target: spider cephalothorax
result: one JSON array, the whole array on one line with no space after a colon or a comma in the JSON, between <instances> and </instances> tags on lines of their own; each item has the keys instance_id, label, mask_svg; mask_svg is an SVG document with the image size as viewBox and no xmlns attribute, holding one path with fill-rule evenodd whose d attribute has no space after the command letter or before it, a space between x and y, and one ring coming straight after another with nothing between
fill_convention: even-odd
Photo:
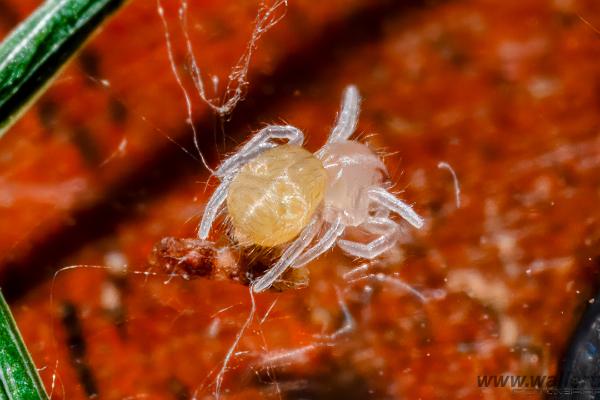
<instances>
[{"instance_id":1,"label":"spider cephalothorax","mask_svg":"<svg viewBox=\"0 0 600 400\"><path fill-rule=\"evenodd\" d=\"M360 98L356 87L350 85L345 90L338 119L325 145L313 155L302 147L304 137L300 129L287 125L272 125L265 127L220 166L214 174L222 181L206 206L198 234L201 239L207 239L212 225L221 208L226 205L234 236L242 246L283 247L281 255L272 267L253 284L254 291L259 292L269 288L288 267L301 267L316 258L335 245L350 255L372 259L394 246L399 236L399 224L390 218L390 213L398 214L416 228L422 228L423 220L409 206L387 191L387 170L379 157L363 143L349 140L356 127L359 111ZM378 237L367 244L342 238L347 227L357 227Z\"/></svg>"}]
</instances>

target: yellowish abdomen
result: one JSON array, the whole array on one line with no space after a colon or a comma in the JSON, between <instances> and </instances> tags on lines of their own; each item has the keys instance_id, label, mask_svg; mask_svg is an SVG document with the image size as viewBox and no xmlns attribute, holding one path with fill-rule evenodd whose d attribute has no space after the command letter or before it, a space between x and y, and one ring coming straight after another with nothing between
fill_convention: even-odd
<instances>
[{"instance_id":1,"label":"yellowish abdomen","mask_svg":"<svg viewBox=\"0 0 600 400\"><path fill-rule=\"evenodd\" d=\"M254 245L272 247L291 241L307 226L323 198L326 185L326 173L322 163L309 152L301 147L292 145L283 145L266 151L242 167L231 183L227 198L228 213L232 222L235 236L242 245Z\"/></svg>"}]
</instances>

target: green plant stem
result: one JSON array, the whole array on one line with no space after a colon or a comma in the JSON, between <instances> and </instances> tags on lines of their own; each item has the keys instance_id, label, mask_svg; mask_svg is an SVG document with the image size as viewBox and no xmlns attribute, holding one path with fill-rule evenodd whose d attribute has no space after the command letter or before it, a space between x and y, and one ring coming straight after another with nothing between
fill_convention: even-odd
<instances>
[{"instance_id":1,"label":"green plant stem","mask_svg":"<svg viewBox=\"0 0 600 400\"><path fill-rule=\"evenodd\" d=\"M48 399L48 398L36 368L24 344L13 317L7 304L1 292L0 293L0 399L28 400L41 399Z\"/></svg>"},{"instance_id":2,"label":"green plant stem","mask_svg":"<svg viewBox=\"0 0 600 400\"><path fill-rule=\"evenodd\" d=\"M0 45L0 138L19 117L43 90L57 73L110 14L121 6L126 0L46 0L36 11L16 28Z\"/></svg>"}]
</instances>

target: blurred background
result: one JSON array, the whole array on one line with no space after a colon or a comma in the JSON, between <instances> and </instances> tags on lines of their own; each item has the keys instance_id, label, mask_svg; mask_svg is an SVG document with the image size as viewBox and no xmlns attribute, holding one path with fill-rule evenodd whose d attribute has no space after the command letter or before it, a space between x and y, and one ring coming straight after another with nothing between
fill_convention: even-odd
<instances>
[{"instance_id":1,"label":"blurred background","mask_svg":"<svg viewBox=\"0 0 600 400\"><path fill-rule=\"evenodd\" d=\"M212 167L265 124L285 121L302 129L307 138L306 147L314 151L322 144L333 123L344 86L355 83L363 96L358 136L383 154L396 189L427 221L421 232L407 227L400 246L369 270L380 274L348 279L347 272L360 264L335 250L311 264L308 288L256 295L256 314L234 348L218 394L225 399L279 398L284 399L505 399L525 396L512 388L481 388L477 377L503 375L556 375L576 322L598 288L600 256L600 3L593 0L464 0L434 1L290 0L285 17L260 39L250 65L247 94L228 118L220 118L200 100L191 81L182 28L189 34L210 95L222 95L229 73L247 47L260 4L256 1L189 0L188 28L177 19L179 1L163 0L166 19L171 29L174 62L193 100L193 119L204 155ZM217 395L217 377L251 310L247 287L225 282L171 280L164 274L145 276L152 247L164 236L193 237L205 202L217 183L197 159L183 95L169 63L164 30L154 1L130 0L78 54L47 91L0 142L0 283L49 392L57 399L103 398L202 399ZM5 35L41 3L33 0L0 0L0 32ZM458 208L452 174L438 163L447 162L456 173L461 190ZM100 266L60 270L77 264Z\"/></svg>"}]
</instances>

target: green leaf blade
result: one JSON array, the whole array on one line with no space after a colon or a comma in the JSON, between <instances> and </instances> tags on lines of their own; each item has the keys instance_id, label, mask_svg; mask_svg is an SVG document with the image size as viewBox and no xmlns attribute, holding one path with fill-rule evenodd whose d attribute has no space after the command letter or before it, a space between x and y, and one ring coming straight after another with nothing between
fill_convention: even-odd
<instances>
[{"instance_id":1,"label":"green leaf blade","mask_svg":"<svg viewBox=\"0 0 600 400\"><path fill-rule=\"evenodd\" d=\"M44 399L48 398L36 368L25 346L14 319L4 298L0 291L0 399L27 400Z\"/></svg>"},{"instance_id":2,"label":"green leaf blade","mask_svg":"<svg viewBox=\"0 0 600 400\"><path fill-rule=\"evenodd\" d=\"M110 15L123 4L126 0L47 0L26 20L17 27L0 45L0 137L13 124L29 105L44 89L51 80L102 23Z\"/></svg>"}]
</instances>

